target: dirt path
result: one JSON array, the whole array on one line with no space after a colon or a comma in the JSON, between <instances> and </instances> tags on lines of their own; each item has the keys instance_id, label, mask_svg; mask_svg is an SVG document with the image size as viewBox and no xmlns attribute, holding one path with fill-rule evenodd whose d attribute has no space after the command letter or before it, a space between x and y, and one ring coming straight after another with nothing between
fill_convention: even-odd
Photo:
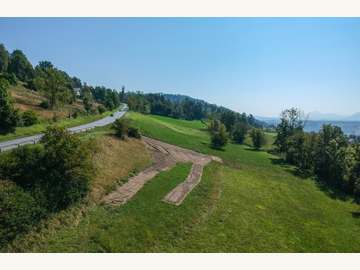
<instances>
[{"instance_id":1,"label":"dirt path","mask_svg":"<svg viewBox=\"0 0 360 270\"><path fill-rule=\"evenodd\" d=\"M119 187L113 192L104 197L103 201L108 204L115 205L120 205L125 203L130 199L142 188L144 184L150 180L160 172L168 170L176 165L176 163L180 162L184 163L189 162L193 163L192 169L184 182L181 183L166 195L163 201L177 205L180 205L185 198L191 191L201 180L203 167L213 160L215 161L222 162L220 158L206 155L190 150L179 147L146 137L141 137L148 150L151 152L153 159L153 165L135 176L130 178L128 182Z\"/></svg>"}]
</instances>

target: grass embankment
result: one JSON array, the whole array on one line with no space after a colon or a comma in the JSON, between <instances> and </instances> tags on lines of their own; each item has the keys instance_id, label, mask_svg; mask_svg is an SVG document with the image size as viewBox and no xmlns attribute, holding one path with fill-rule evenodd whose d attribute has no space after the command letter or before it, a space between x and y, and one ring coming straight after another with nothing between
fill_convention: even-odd
<instances>
[{"instance_id":1,"label":"grass embankment","mask_svg":"<svg viewBox=\"0 0 360 270\"><path fill-rule=\"evenodd\" d=\"M201 122L195 121L185 121L156 116L147 116L131 113L129 118L148 136L205 153L221 156L226 164L212 163L205 168L201 183L196 187L179 207L166 204L160 201L169 191L184 179L189 170L189 164L179 165L170 171L161 173L151 181L130 201L126 205L113 208L100 205L94 208L76 224L59 229L54 233L45 237L27 249L31 251L110 252L130 251L143 252L159 251L170 252L348 252L360 252L360 228L359 207L351 202L332 198L318 187L313 179L303 179L296 176L292 167L281 164L278 158L264 151L254 151L248 146L231 144L227 145L225 151L212 150L209 146L209 136Z\"/></svg>"},{"instance_id":2,"label":"grass embankment","mask_svg":"<svg viewBox=\"0 0 360 270\"><path fill-rule=\"evenodd\" d=\"M101 198L108 192L113 189L115 184L120 183L132 175L142 170L151 163L151 159L142 142L134 139L129 139L125 141L120 140L110 134L108 127L96 129L80 135L84 140L92 138L97 148L94 160L96 170L96 174L91 184L91 192L86 200L68 209L56 214L44 221L32 231L27 234L16 239L8 248L2 251L21 252L35 250L37 246L57 235L58 232L67 228L71 228L82 220L84 216L87 216L100 201Z\"/></svg>"},{"instance_id":3,"label":"grass embankment","mask_svg":"<svg viewBox=\"0 0 360 270\"><path fill-rule=\"evenodd\" d=\"M28 89L19 84L17 86L10 88L10 92L14 101L15 107L21 111L32 110L39 116L39 123L28 127L17 127L14 133L4 134L0 134L0 142L23 137L34 135L45 131L48 126L54 124L68 128L92 122L101 119L111 114L116 110L104 112L103 114L90 115L86 115L83 105L81 101L77 101L72 104L67 104L60 108L51 110L42 108L38 105L46 99L39 93ZM83 113L76 118L68 118L69 114L75 111L79 111ZM55 123L51 120L55 114L58 119ZM96 103L95 107L99 105Z\"/></svg>"}]
</instances>

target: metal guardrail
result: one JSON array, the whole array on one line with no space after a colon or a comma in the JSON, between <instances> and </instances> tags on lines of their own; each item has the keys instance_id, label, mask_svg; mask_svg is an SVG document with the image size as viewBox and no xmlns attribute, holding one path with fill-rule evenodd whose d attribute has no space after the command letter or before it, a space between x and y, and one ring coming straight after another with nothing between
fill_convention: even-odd
<instances>
[{"instance_id":1,"label":"metal guardrail","mask_svg":"<svg viewBox=\"0 0 360 270\"><path fill-rule=\"evenodd\" d=\"M122 117L128 110L128 108L126 104L124 104L123 108L111 115L96 121L75 127L70 128L66 129L71 133L74 134L88 131L93 129L97 127L105 126L112 123L117 119ZM38 134L32 136L21 138L15 139L8 141L4 142L0 142L0 152L2 152L14 149L24 145L33 144L38 144L41 139L44 135L45 134Z\"/></svg>"}]
</instances>

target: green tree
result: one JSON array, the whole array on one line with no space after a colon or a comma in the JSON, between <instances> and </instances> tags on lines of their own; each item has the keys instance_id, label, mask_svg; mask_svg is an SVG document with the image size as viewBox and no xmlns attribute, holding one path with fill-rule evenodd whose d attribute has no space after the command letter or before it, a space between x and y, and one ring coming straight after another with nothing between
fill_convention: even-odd
<instances>
[{"instance_id":1,"label":"green tree","mask_svg":"<svg viewBox=\"0 0 360 270\"><path fill-rule=\"evenodd\" d=\"M224 124L220 123L220 125L218 131L213 131L211 137L211 143L212 147L219 149L223 148L227 143L228 141L228 133L226 132L226 128Z\"/></svg>"},{"instance_id":2,"label":"green tree","mask_svg":"<svg viewBox=\"0 0 360 270\"><path fill-rule=\"evenodd\" d=\"M122 86L122 89L119 97L120 101L120 102L124 102L125 100L125 86Z\"/></svg>"},{"instance_id":3,"label":"green tree","mask_svg":"<svg viewBox=\"0 0 360 270\"><path fill-rule=\"evenodd\" d=\"M88 113L92 110L93 106L93 97L90 88L88 86L84 86L81 90L81 97L83 101L84 107L87 113Z\"/></svg>"},{"instance_id":4,"label":"green tree","mask_svg":"<svg viewBox=\"0 0 360 270\"><path fill-rule=\"evenodd\" d=\"M227 131L231 132L234 125L236 121L236 115L233 111L227 110L227 111L221 114L221 119L220 117L221 122L225 125Z\"/></svg>"},{"instance_id":5,"label":"green tree","mask_svg":"<svg viewBox=\"0 0 360 270\"><path fill-rule=\"evenodd\" d=\"M266 143L264 132L260 129L255 128L251 130L250 135L251 138L253 143L254 148L258 150Z\"/></svg>"},{"instance_id":6,"label":"green tree","mask_svg":"<svg viewBox=\"0 0 360 270\"><path fill-rule=\"evenodd\" d=\"M49 102L50 108L53 108L58 105L68 102L71 98L71 90L69 87L69 82L63 72L53 67L51 63L46 61L38 63L40 64L35 68L36 72L36 76L34 80L34 85L35 83L36 88L43 92L47 98Z\"/></svg>"},{"instance_id":7,"label":"green tree","mask_svg":"<svg viewBox=\"0 0 360 270\"><path fill-rule=\"evenodd\" d=\"M350 170L348 182L349 190L353 193L355 197L355 201L360 204L360 144L357 144L352 146L353 154L353 161Z\"/></svg>"},{"instance_id":8,"label":"green tree","mask_svg":"<svg viewBox=\"0 0 360 270\"><path fill-rule=\"evenodd\" d=\"M32 65L21 50L14 50L10 56L10 60L8 68L8 72L10 73L14 73L18 79L24 82L28 82L29 80L33 79L34 75L34 71Z\"/></svg>"},{"instance_id":9,"label":"green tree","mask_svg":"<svg viewBox=\"0 0 360 270\"><path fill-rule=\"evenodd\" d=\"M320 179L334 186L342 187L345 173L346 169L346 159L347 149L348 143L346 138L342 131L340 127L329 125L323 125L323 126L319 133L318 138L318 142L316 147L315 156L315 172Z\"/></svg>"},{"instance_id":10,"label":"green tree","mask_svg":"<svg viewBox=\"0 0 360 270\"><path fill-rule=\"evenodd\" d=\"M0 44L0 73L4 73L7 72L9 61L9 54L4 45L2 44Z\"/></svg>"},{"instance_id":11,"label":"green tree","mask_svg":"<svg viewBox=\"0 0 360 270\"><path fill-rule=\"evenodd\" d=\"M3 79L0 79L0 133L6 133L14 131L19 119L18 111L15 109L12 102L7 89L9 85L7 81Z\"/></svg>"},{"instance_id":12,"label":"green tree","mask_svg":"<svg viewBox=\"0 0 360 270\"><path fill-rule=\"evenodd\" d=\"M247 124L242 122L237 122L239 123L235 124L232 134L232 137L235 142L241 144L244 142L245 138L249 128Z\"/></svg>"},{"instance_id":13,"label":"green tree","mask_svg":"<svg viewBox=\"0 0 360 270\"><path fill-rule=\"evenodd\" d=\"M295 108L291 108L291 109L284 110L281 114L281 123L277 126L276 131L277 131L277 135L274 143L279 153L287 153L288 149L288 138L293 135L297 132L303 130L304 122L302 118L300 110Z\"/></svg>"},{"instance_id":14,"label":"green tree","mask_svg":"<svg viewBox=\"0 0 360 270\"><path fill-rule=\"evenodd\" d=\"M288 162L297 166L300 172L304 175L309 175L313 172L314 166L315 150L318 142L318 138L317 134L313 133L306 133L302 131L298 131L287 139L288 149L286 155L286 159Z\"/></svg>"},{"instance_id":15,"label":"green tree","mask_svg":"<svg viewBox=\"0 0 360 270\"><path fill-rule=\"evenodd\" d=\"M221 124L220 120L214 119L213 118L210 122L209 129L210 132L215 132L219 131Z\"/></svg>"},{"instance_id":16,"label":"green tree","mask_svg":"<svg viewBox=\"0 0 360 270\"><path fill-rule=\"evenodd\" d=\"M47 208L51 211L57 211L65 208L78 201L86 195L89 190L91 180L94 173L94 169L92 159L94 147L91 146L91 142L82 142L79 137L71 134L63 128L57 127L49 127L46 131L41 141L44 146L44 153L41 162L43 169L42 182L41 187L47 202Z\"/></svg>"}]
</instances>

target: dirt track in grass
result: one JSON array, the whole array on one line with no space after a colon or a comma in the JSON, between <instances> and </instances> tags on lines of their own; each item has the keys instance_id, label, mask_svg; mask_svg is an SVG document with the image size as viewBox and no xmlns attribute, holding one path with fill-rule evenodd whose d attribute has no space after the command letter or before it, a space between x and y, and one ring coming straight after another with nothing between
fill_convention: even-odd
<instances>
[{"instance_id":1,"label":"dirt track in grass","mask_svg":"<svg viewBox=\"0 0 360 270\"><path fill-rule=\"evenodd\" d=\"M168 203L180 205L185 198L191 191L201 180L203 167L212 161L222 162L220 158L212 156L201 154L197 152L166 143L146 137L142 137L142 139L153 158L153 164L149 167L135 176L130 178L127 183L120 186L114 191L104 197L103 202L114 206L124 204L130 199L150 180L160 172L168 170L175 166L177 162L184 163L191 162L193 165L191 170L185 181L180 184L167 194L163 200Z\"/></svg>"}]
</instances>

